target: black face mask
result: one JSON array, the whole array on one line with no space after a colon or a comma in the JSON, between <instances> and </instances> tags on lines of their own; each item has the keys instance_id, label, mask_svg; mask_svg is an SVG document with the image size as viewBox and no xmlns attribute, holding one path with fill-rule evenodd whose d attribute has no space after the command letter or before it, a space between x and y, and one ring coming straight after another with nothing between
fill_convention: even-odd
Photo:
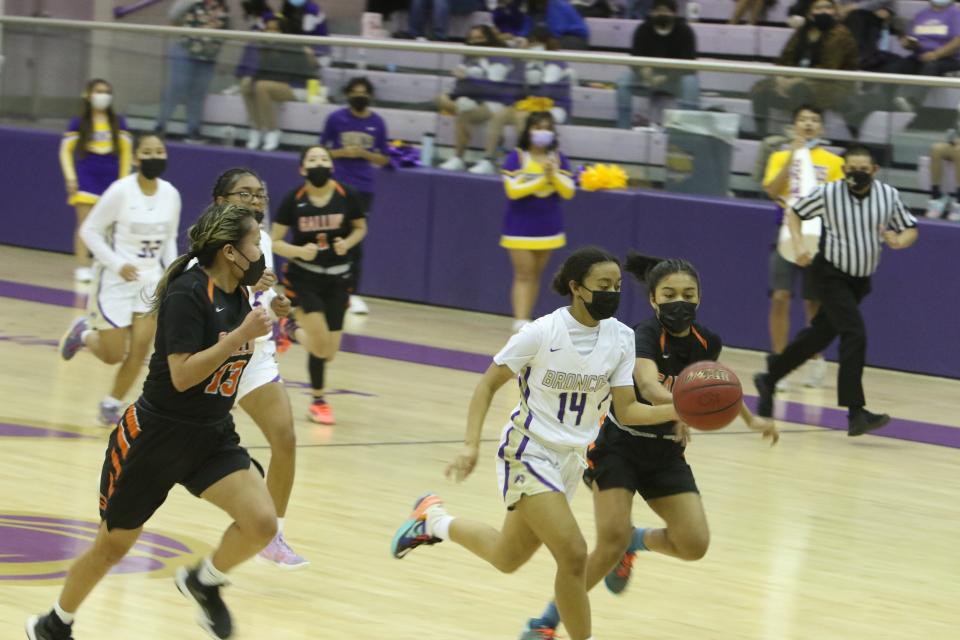
<instances>
[{"instance_id":1,"label":"black face mask","mask_svg":"<svg viewBox=\"0 0 960 640\"><path fill-rule=\"evenodd\" d=\"M612 317L618 309L621 295L619 291L594 291L590 290L592 294L592 301L588 302L584 301L586 310L594 320L600 321Z\"/></svg>"},{"instance_id":2,"label":"black face mask","mask_svg":"<svg viewBox=\"0 0 960 640\"><path fill-rule=\"evenodd\" d=\"M306 170L306 180L313 186L319 188L325 186L330 180L332 173L332 169L329 167L318 166L316 167L312 167Z\"/></svg>"},{"instance_id":3,"label":"black face mask","mask_svg":"<svg viewBox=\"0 0 960 640\"><path fill-rule=\"evenodd\" d=\"M846 172L846 180L848 187L853 190L861 192L867 189L870 185L872 181L872 177L870 173L861 170Z\"/></svg>"},{"instance_id":4,"label":"black face mask","mask_svg":"<svg viewBox=\"0 0 960 640\"><path fill-rule=\"evenodd\" d=\"M665 15L659 15L651 17L651 21L656 28L663 29L671 28L674 24L675 19L671 16Z\"/></svg>"},{"instance_id":5,"label":"black face mask","mask_svg":"<svg viewBox=\"0 0 960 640\"><path fill-rule=\"evenodd\" d=\"M686 301L674 301L671 302L659 304L658 318L663 327L669 332L675 334L684 332L691 327L696 317L697 304Z\"/></svg>"},{"instance_id":6,"label":"black face mask","mask_svg":"<svg viewBox=\"0 0 960 640\"><path fill-rule=\"evenodd\" d=\"M836 23L834 16L826 13L813 14L813 23L816 28L822 31L826 31L832 28Z\"/></svg>"},{"instance_id":7,"label":"black face mask","mask_svg":"<svg viewBox=\"0 0 960 640\"><path fill-rule=\"evenodd\" d=\"M253 211L255 219L258 225L262 224L263 221L265 216L265 212L263 211Z\"/></svg>"},{"instance_id":8,"label":"black face mask","mask_svg":"<svg viewBox=\"0 0 960 640\"><path fill-rule=\"evenodd\" d=\"M347 102L352 110L359 112L365 111L370 105L371 101L370 97L362 95L356 95L347 97Z\"/></svg>"},{"instance_id":9,"label":"black face mask","mask_svg":"<svg viewBox=\"0 0 960 640\"><path fill-rule=\"evenodd\" d=\"M265 254L261 253L261 256L255 261L251 261L238 249L235 250L248 261L248 265L240 279L240 284L246 286L252 286L258 283L266 268Z\"/></svg>"},{"instance_id":10,"label":"black face mask","mask_svg":"<svg viewBox=\"0 0 960 640\"><path fill-rule=\"evenodd\" d=\"M163 174L166 168L167 162L166 158L152 158L148 159L139 159L139 171L142 176L149 180L153 180Z\"/></svg>"}]
</instances>

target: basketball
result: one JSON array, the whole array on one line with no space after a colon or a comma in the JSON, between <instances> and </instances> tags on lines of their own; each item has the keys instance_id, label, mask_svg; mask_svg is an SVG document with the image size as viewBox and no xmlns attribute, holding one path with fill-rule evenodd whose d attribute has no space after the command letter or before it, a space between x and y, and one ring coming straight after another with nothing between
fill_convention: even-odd
<instances>
[{"instance_id":1,"label":"basketball","mask_svg":"<svg viewBox=\"0 0 960 640\"><path fill-rule=\"evenodd\" d=\"M721 364L711 361L702 361L687 366L676 378L673 388L673 398L674 406L681 420L692 427L702 430L716 430L725 427L738 415L742 401L742 389L739 379L730 369Z\"/></svg>"}]
</instances>

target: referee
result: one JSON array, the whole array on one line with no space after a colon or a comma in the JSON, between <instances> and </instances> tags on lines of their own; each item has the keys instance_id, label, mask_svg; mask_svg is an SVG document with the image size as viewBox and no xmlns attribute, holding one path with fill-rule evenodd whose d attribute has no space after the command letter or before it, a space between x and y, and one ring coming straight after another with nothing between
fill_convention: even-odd
<instances>
[{"instance_id":1,"label":"referee","mask_svg":"<svg viewBox=\"0 0 960 640\"><path fill-rule=\"evenodd\" d=\"M916 220L903 205L898 190L873 178L878 169L870 151L862 147L853 147L846 153L844 168L845 179L822 185L809 195L797 201L786 214L799 266L809 266L820 295L821 307L808 328L801 331L782 353L767 356L767 372L753 377L759 396L758 415L771 418L776 383L813 356L824 349L839 335L840 339L838 387L838 405L848 407L848 436L858 436L883 426L889 421L889 415L866 411L862 380L867 344L865 326L858 304L870 291L871 276L878 267L883 242L893 249L904 249L914 244L918 235ZM803 246L800 220L823 217L823 231L818 254L813 258Z\"/></svg>"}]
</instances>

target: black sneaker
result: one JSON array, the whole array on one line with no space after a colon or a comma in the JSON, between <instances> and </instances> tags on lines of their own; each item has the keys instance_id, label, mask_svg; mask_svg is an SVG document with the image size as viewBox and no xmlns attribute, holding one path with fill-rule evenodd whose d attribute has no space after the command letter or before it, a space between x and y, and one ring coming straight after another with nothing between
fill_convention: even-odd
<instances>
[{"instance_id":1,"label":"black sneaker","mask_svg":"<svg viewBox=\"0 0 960 640\"><path fill-rule=\"evenodd\" d=\"M757 390L758 396L757 415L761 417L771 418L773 414L774 395L775 387L769 381L769 374L763 373L759 373L754 375L753 381Z\"/></svg>"},{"instance_id":2,"label":"black sneaker","mask_svg":"<svg viewBox=\"0 0 960 640\"><path fill-rule=\"evenodd\" d=\"M197 576L197 567L189 570L181 566L176 572L175 581L178 588L183 595L197 605L199 612L197 620L200 625L211 637L222 640L232 637L233 629L231 616L220 595L220 586L208 586L201 584Z\"/></svg>"},{"instance_id":3,"label":"black sneaker","mask_svg":"<svg viewBox=\"0 0 960 640\"><path fill-rule=\"evenodd\" d=\"M891 417L887 414L874 414L864 409L854 415L848 418L848 436L854 437L859 436L871 431L879 429L889 423Z\"/></svg>"},{"instance_id":4,"label":"black sneaker","mask_svg":"<svg viewBox=\"0 0 960 640\"><path fill-rule=\"evenodd\" d=\"M31 616L27 621L25 627L26 635L29 640L73 640L71 633L72 626L63 623L55 613L52 611L47 614L42 616Z\"/></svg>"}]
</instances>

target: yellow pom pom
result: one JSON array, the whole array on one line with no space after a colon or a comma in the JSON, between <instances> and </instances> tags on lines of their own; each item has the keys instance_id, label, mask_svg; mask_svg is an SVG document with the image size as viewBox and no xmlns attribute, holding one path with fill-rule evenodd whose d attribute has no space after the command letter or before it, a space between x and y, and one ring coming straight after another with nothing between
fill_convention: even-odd
<instances>
[{"instance_id":1,"label":"yellow pom pom","mask_svg":"<svg viewBox=\"0 0 960 640\"><path fill-rule=\"evenodd\" d=\"M628 179L626 173L619 165L613 164L597 164L591 166L584 170L580 177L580 185L583 190L588 191L619 189L626 188Z\"/></svg>"},{"instance_id":2,"label":"yellow pom pom","mask_svg":"<svg viewBox=\"0 0 960 640\"><path fill-rule=\"evenodd\" d=\"M554 106L554 102L551 98L531 96L515 103L514 107L519 111L535 112L550 111Z\"/></svg>"}]
</instances>

